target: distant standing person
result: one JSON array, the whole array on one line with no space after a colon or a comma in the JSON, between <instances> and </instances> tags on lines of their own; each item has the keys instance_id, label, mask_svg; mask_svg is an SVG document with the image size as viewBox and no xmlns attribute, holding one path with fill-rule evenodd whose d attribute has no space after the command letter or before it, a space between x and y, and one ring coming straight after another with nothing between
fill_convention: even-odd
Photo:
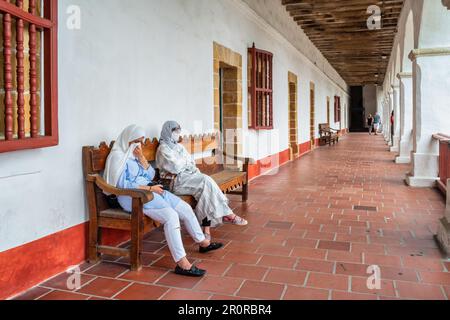
<instances>
[{"instance_id":1,"label":"distant standing person","mask_svg":"<svg viewBox=\"0 0 450 320\"><path fill-rule=\"evenodd\" d=\"M369 135L372 135L374 123L374 119L372 115L373 114L369 114L369 115L367 119L367 124L369 128Z\"/></svg>"},{"instance_id":2,"label":"distant standing person","mask_svg":"<svg viewBox=\"0 0 450 320\"><path fill-rule=\"evenodd\" d=\"M375 135L379 135L378 134L380 128L381 122L381 118L379 114L377 113L376 112L374 119L374 123Z\"/></svg>"}]
</instances>

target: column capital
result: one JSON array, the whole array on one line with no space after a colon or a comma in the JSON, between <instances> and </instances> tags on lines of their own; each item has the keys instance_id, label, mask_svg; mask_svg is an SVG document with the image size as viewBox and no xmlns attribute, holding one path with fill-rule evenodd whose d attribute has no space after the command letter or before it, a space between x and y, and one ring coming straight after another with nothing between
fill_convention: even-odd
<instances>
[{"instance_id":1,"label":"column capital","mask_svg":"<svg viewBox=\"0 0 450 320\"><path fill-rule=\"evenodd\" d=\"M418 57L426 57L441 56L445 56L450 55L450 47L441 47L439 48L424 48L416 49L412 50L408 57L411 61L415 61Z\"/></svg>"},{"instance_id":2,"label":"column capital","mask_svg":"<svg viewBox=\"0 0 450 320\"><path fill-rule=\"evenodd\" d=\"M412 78L412 74L413 76L412 72L400 72L402 73L398 73L397 76L398 79L401 80L405 78Z\"/></svg>"},{"instance_id":3,"label":"column capital","mask_svg":"<svg viewBox=\"0 0 450 320\"><path fill-rule=\"evenodd\" d=\"M396 90L398 90L400 86L399 84L392 84L391 87L393 92Z\"/></svg>"}]
</instances>

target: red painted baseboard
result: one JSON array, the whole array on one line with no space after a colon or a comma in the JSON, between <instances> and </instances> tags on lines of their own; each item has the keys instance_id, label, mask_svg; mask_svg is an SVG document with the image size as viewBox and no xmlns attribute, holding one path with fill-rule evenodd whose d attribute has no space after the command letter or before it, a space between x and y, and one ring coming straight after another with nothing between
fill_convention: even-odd
<instances>
[{"instance_id":1,"label":"red painted baseboard","mask_svg":"<svg viewBox=\"0 0 450 320\"><path fill-rule=\"evenodd\" d=\"M0 253L0 299L6 299L22 292L51 277L68 269L70 266L79 264L85 260L86 256L87 222L59 232L16 248L5 251Z\"/></svg>"},{"instance_id":2,"label":"red painted baseboard","mask_svg":"<svg viewBox=\"0 0 450 320\"><path fill-rule=\"evenodd\" d=\"M280 154L273 155L257 161L257 163L249 166L249 180L253 179L266 173L286 163L290 160L290 150L288 149L279 153Z\"/></svg>"},{"instance_id":3,"label":"red painted baseboard","mask_svg":"<svg viewBox=\"0 0 450 320\"><path fill-rule=\"evenodd\" d=\"M38 284L55 275L65 271L71 266L79 264L86 260L87 256L88 222L73 227L9 250L0 253L0 300L12 297ZM102 232L102 244L107 245L116 246L130 239L129 232L117 230L104 229Z\"/></svg>"},{"instance_id":4,"label":"red painted baseboard","mask_svg":"<svg viewBox=\"0 0 450 320\"><path fill-rule=\"evenodd\" d=\"M12 297L50 278L55 275L65 271L71 266L79 264L86 260L87 255L88 222L73 227L9 250L0 253L0 300ZM258 161L257 163L249 167L249 179L255 178L290 161L290 153L289 149L277 154ZM117 245L130 239L129 232L113 230L102 230L102 243L108 245ZM310 141L299 145L301 157L311 151L311 146Z\"/></svg>"}]
</instances>

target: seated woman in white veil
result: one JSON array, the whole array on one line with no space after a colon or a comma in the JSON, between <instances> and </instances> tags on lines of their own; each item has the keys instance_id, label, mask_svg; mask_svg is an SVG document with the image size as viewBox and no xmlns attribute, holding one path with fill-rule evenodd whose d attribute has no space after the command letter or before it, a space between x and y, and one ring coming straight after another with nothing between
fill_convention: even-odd
<instances>
[{"instance_id":1,"label":"seated woman in white veil","mask_svg":"<svg viewBox=\"0 0 450 320\"><path fill-rule=\"evenodd\" d=\"M159 170L162 178L172 175L177 176L174 182L174 193L178 195L191 195L196 199L197 205L195 210L198 218L204 228L204 232L207 236L210 235L210 226L214 227L223 223L229 223L240 226L244 226L248 224L246 220L234 214L228 203L228 199L222 192L215 181L207 175L201 173L191 156L180 142L181 134L181 127L176 121L169 121L164 124L161 134L159 146L156 157L156 165Z\"/></svg>"},{"instance_id":2,"label":"seated woman in white veil","mask_svg":"<svg viewBox=\"0 0 450 320\"><path fill-rule=\"evenodd\" d=\"M204 275L207 271L198 268L189 262L183 245L180 227L180 219L183 223L189 234L200 247L200 253L204 253L221 248L221 243L212 243L204 234L191 207L175 195L163 190L161 185L154 186L152 182L155 176L155 171L143 155L142 149L145 133L141 127L133 125L126 128L117 139L107 161L104 176L108 184L124 189L139 189L153 192L154 199L148 203L144 204L144 214L154 220L163 223L166 240L170 251L176 264L175 274L198 277ZM132 198L125 196L118 196L118 202L126 212L132 212Z\"/></svg>"}]
</instances>

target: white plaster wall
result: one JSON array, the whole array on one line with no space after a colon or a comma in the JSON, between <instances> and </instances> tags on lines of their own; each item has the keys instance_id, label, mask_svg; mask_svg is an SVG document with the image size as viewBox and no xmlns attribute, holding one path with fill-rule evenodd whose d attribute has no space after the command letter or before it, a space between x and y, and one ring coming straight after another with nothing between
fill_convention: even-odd
<instances>
[{"instance_id":1,"label":"white plaster wall","mask_svg":"<svg viewBox=\"0 0 450 320\"><path fill-rule=\"evenodd\" d=\"M316 122L326 122L326 97L342 96L342 104L348 104L345 83L339 78L339 86L245 4L237 0L132 0L60 0L59 5L60 23L59 32L59 105L60 145L53 148L0 154L0 252L87 221L82 172L81 147L115 139L122 129L130 123L137 123L146 127L149 137L158 136L163 122L170 119L177 119L187 131L194 133L210 132L213 127L213 40L243 55L243 125L247 125L247 48L253 43L274 53L274 115L276 131L250 132L245 142L244 153L258 159L288 149L288 90L287 75L289 70L299 76L299 143L309 141L309 84L312 80L316 86ZM81 6L82 29L71 31L65 27L66 7L73 4Z\"/></svg>"},{"instance_id":2,"label":"white plaster wall","mask_svg":"<svg viewBox=\"0 0 450 320\"><path fill-rule=\"evenodd\" d=\"M439 145L432 137L433 134L439 133L450 134L450 93L448 89L450 86L450 61L449 56L437 56L433 57L418 57L414 66L416 77L414 84L416 93L414 106L415 108L415 126L414 147L415 153L426 153L438 155L439 151Z\"/></svg>"},{"instance_id":3,"label":"white plaster wall","mask_svg":"<svg viewBox=\"0 0 450 320\"><path fill-rule=\"evenodd\" d=\"M423 48L450 47L450 32L448 32L450 28L450 12L443 5L441 0L425 0L423 6L421 26L419 37L419 46Z\"/></svg>"}]
</instances>

